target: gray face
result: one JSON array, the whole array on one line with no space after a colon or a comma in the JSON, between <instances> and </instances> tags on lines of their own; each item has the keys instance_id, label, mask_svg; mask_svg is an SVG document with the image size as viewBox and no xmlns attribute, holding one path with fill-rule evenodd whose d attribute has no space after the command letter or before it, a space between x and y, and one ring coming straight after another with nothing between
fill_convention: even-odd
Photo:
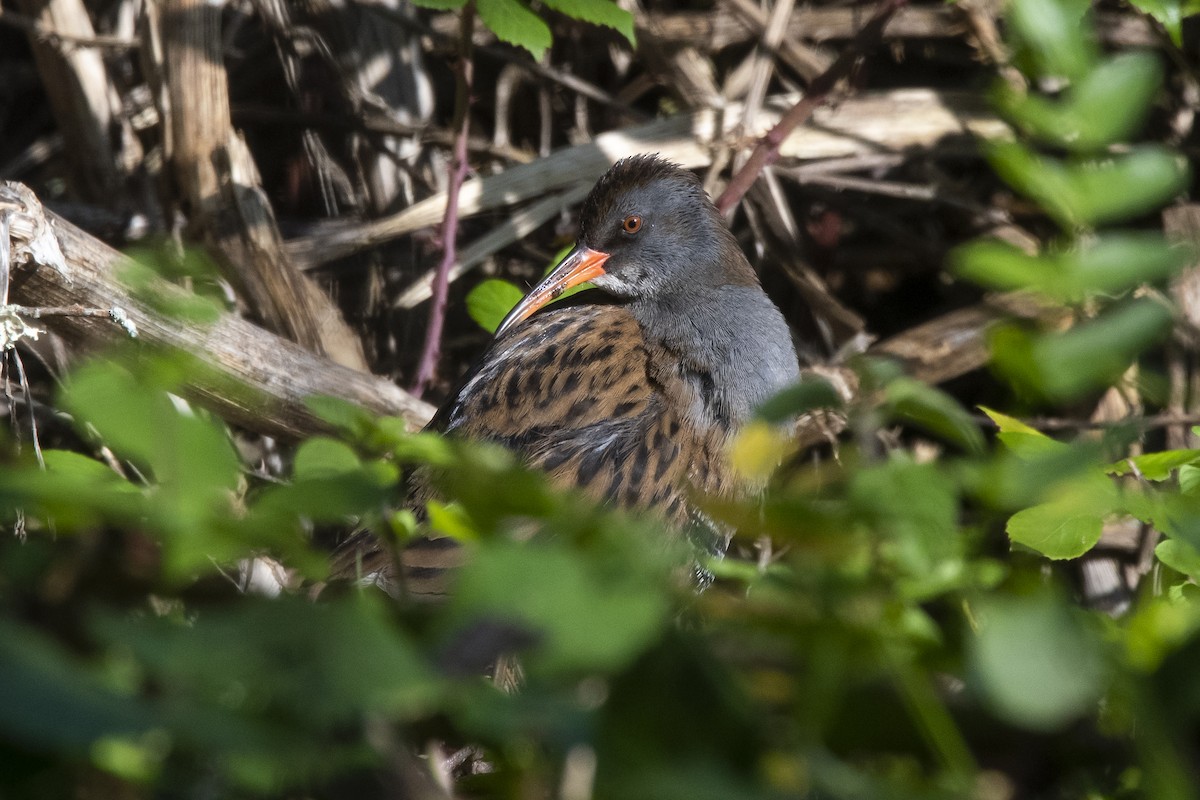
<instances>
[{"instance_id":1,"label":"gray face","mask_svg":"<svg viewBox=\"0 0 1200 800\"><path fill-rule=\"evenodd\" d=\"M651 298L676 290L684 284L705 280L704 270L697 268L706 260L696 256L717 249L716 228L705 207L707 200L679 186L661 181L630 191L616 201L599 223L587 232L586 245L611 255L605 266L606 275L595 281L596 285L617 296Z\"/></svg>"},{"instance_id":2,"label":"gray face","mask_svg":"<svg viewBox=\"0 0 1200 800\"><path fill-rule=\"evenodd\" d=\"M619 297L653 299L697 285L716 286L729 280L721 266L721 255L735 243L694 174L652 157L637 157L620 162L600 182L586 200L581 213L580 243L610 256L604 267L607 274L593 282L599 287Z\"/></svg>"}]
</instances>

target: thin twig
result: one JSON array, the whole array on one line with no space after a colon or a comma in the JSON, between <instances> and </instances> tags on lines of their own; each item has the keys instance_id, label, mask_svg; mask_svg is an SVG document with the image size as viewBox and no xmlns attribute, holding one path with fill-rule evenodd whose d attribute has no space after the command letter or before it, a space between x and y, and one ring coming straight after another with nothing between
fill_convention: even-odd
<instances>
[{"instance_id":1,"label":"thin twig","mask_svg":"<svg viewBox=\"0 0 1200 800\"><path fill-rule=\"evenodd\" d=\"M456 260L456 244L459 191L467 177L468 165L469 110L473 79L473 35L475 11L474 2L468 2L461 10L460 54L455 67L457 81L454 126L457 132L450 169L446 209L441 231L442 257L434 282L428 327L412 390L418 398L423 394L434 374L440 352L448 293L449 273Z\"/></svg>"},{"instance_id":2,"label":"thin twig","mask_svg":"<svg viewBox=\"0 0 1200 800\"><path fill-rule=\"evenodd\" d=\"M44 470L46 466L40 443L35 411L33 402L27 402L28 409L32 443L36 459L40 467ZM9 357L16 366L18 374L18 379L22 394L28 401L31 397L31 390L22 360L17 349L13 348L9 353Z\"/></svg>"},{"instance_id":3,"label":"thin twig","mask_svg":"<svg viewBox=\"0 0 1200 800\"><path fill-rule=\"evenodd\" d=\"M1044 431L1100 430L1115 428L1133 427L1145 430L1157 429L1177 425L1200 425L1200 413L1180 414L1170 412L1156 415L1143 417L1131 417L1113 420L1096 420L1055 417L1020 418L1019 422L1035 430ZM973 418L981 425L995 427L995 421L986 415L976 414Z\"/></svg>"},{"instance_id":4,"label":"thin twig","mask_svg":"<svg viewBox=\"0 0 1200 800\"><path fill-rule=\"evenodd\" d=\"M3 306L4 311L36 319L53 316L98 317L111 318L111 309L92 308L79 305L43 307L18 305L13 304Z\"/></svg>"},{"instance_id":5,"label":"thin twig","mask_svg":"<svg viewBox=\"0 0 1200 800\"><path fill-rule=\"evenodd\" d=\"M6 305L8 300L12 249L12 241L10 235L10 221L9 216L12 212L7 209L0 211L0 306Z\"/></svg>"},{"instance_id":6,"label":"thin twig","mask_svg":"<svg viewBox=\"0 0 1200 800\"><path fill-rule=\"evenodd\" d=\"M884 27L898 9L907 4L907 0L884 0L875 16L864 26L831 66L811 83L805 96L791 108L777 124L760 139L747 162L737 173L716 202L717 209L724 214L740 201L762 170L778 159L780 145L794 129L809 118L818 106L826 100L840 81L851 73L861 55L881 40Z\"/></svg>"},{"instance_id":7,"label":"thin twig","mask_svg":"<svg viewBox=\"0 0 1200 800\"><path fill-rule=\"evenodd\" d=\"M26 306L15 304L0 305L0 313L11 314L37 319L48 317L73 317L106 318L117 324L132 338L138 338L138 330L136 325L122 307L114 306L107 309L88 307L82 305L58 306Z\"/></svg>"},{"instance_id":8,"label":"thin twig","mask_svg":"<svg viewBox=\"0 0 1200 800\"><path fill-rule=\"evenodd\" d=\"M15 411L16 401L12 390L11 371L8 366L9 362L8 351L0 352L0 375L3 379L3 395L7 405L9 421L17 451L20 452L21 438L19 425Z\"/></svg>"},{"instance_id":9,"label":"thin twig","mask_svg":"<svg viewBox=\"0 0 1200 800\"><path fill-rule=\"evenodd\" d=\"M47 27L36 19L23 14L5 9L0 9L0 24L13 27L59 50L64 50L68 47L88 47L133 50L140 46L140 40L123 37L102 35L80 36L62 33Z\"/></svg>"},{"instance_id":10,"label":"thin twig","mask_svg":"<svg viewBox=\"0 0 1200 800\"><path fill-rule=\"evenodd\" d=\"M784 170L784 174L792 176L801 184L817 185L841 191L852 191L907 200L935 202L975 214L989 222L1000 224L1010 221L1002 211L979 204L971 200L950 193L935 185L888 181L833 174L805 174L792 170Z\"/></svg>"}]
</instances>

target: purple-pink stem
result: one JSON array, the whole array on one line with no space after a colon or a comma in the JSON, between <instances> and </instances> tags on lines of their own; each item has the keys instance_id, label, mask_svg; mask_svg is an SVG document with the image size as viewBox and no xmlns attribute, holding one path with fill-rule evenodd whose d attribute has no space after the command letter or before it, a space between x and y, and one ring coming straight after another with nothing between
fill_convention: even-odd
<instances>
[{"instance_id":1,"label":"purple-pink stem","mask_svg":"<svg viewBox=\"0 0 1200 800\"><path fill-rule=\"evenodd\" d=\"M440 232L442 248L442 257L433 280L429 320L421 355L412 386L412 393L420 397L428 387L435 373L439 358L447 304L450 270L456 259L459 192L468 172L468 155L469 111L473 79L473 60L472 45L475 11L474 2L467 2L461 10L459 52L456 68L455 139L450 167L446 209Z\"/></svg>"},{"instance_id":2,"label":"purple-pink stem","mask_svg":"<svg viewBox=\"0 0 1200 800\"><path fill-rule=\"evenodd\" d=\"M907 0L884 0L875 15L857 34L828 69L813 80L802 98L758 142L749 159L732 179L714 204L723 215L739 202L763 170L778 159L781 144L796 127L806 121L834 90L840 80L850 75L860 57L881 40L884 28L896 11L907 4Z\"/></svg>"}]
</instances>

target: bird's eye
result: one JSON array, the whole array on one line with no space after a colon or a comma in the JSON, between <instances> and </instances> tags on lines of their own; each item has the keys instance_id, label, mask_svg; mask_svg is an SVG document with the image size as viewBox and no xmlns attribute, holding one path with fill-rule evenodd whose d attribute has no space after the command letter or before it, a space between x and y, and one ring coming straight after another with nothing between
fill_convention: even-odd
<instances>
[{"instance_id":1,"label":"bird's eye","mask_svg":"<svg viewBox=\"0 0 1200 800\"><path fill-rule=\"evenodd\" d=\"M632 235L638 233L642 227L643 221L641 217L637 215L630 215L625 218L622 223L622 229L624 233Z\"/></svg>"}]
</instances>

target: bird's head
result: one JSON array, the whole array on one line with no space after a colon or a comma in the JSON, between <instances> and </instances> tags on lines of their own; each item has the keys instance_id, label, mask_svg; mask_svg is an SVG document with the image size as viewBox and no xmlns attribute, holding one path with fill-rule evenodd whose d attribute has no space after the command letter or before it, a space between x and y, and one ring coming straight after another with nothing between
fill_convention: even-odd
<instances>
[{"instance_id":1,"label":"bird's head","mask_svg":"<svg viewBox=\"0 0 1200 800\"><path fill-rule=\"evenodd\" d=\"M575 247L553 271L515 306L496 331L498 336L567 290L588 281L601 290L621 299L653 301L668 295L686 294L689 287L758 282L696 174L653 155L638 155L618 161L598 182L581 206L579 236Z\"/></svg>"}]
</instances>

